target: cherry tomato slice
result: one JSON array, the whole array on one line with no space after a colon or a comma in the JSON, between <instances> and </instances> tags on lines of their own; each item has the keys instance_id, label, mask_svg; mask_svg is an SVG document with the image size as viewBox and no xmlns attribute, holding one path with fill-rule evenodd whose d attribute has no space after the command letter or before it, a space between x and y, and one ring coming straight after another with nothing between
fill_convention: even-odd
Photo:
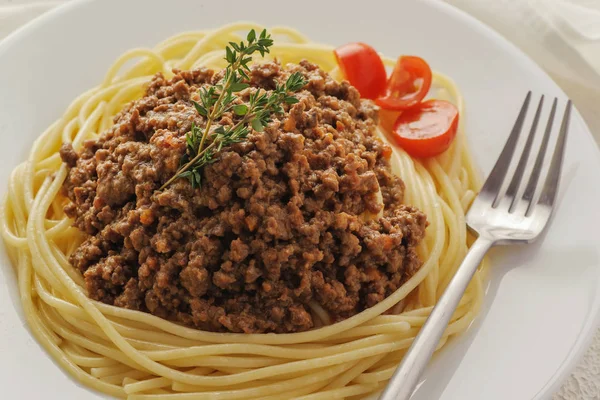
<instances>
[{"instance_id":1,"label":"cherry tomato slice","mask_svg":"<svg viewBox=\"0 0 600 400\"><path fill-rule=\"evenodd\" d=\"M401 112L399 111L380 109L379 112L379 125L384 131L389 133L392 132L395 122L399 116Z\"/></svg>"},{"instance_id":2,"label":"cherry tomato slice","mask_svg":"<svg viewBox=\"0 0 600 400\"><path fill-rule=\"evenodd\" d=\"M376 102L381 108L391 110L404 110L412 107L421 102L428 92L431 86L432 77L432 73L430 68L426 61L419 57L413 56L401 56L398 60L394 69L387 83L386 91L384 95L376 99Z\"/></svg>"},{"instance_id":3,"label":"cherry tomato slice","mask_svg":"<svg viewBox=\"0 0 600 400\"><path fill-rule=\"evenodd\" d=\"M347 44L339 47L334 51L338 64L342 72L351 85L355 87L359 92L362 98L375 99L384 93L386 82L386 73L384 65L378 53L370 46L363 43L357 42Z\"/></svg>"},{"instance_id":4,"label":"cherry tomato slice","mask_svg":"<svg viewBox=\"0 0 600 400\"><path fill-rule=\"evenodd\" d=\"M448 149L456 134L458 125L459 115L457 108L452 104L446 101L440 100L428 100L410 109L403 112L398 118L395 123L392 135L398 145L404 149L410 155L416 157L432 157L440 154Z\"/></svg>"}]
</instances>

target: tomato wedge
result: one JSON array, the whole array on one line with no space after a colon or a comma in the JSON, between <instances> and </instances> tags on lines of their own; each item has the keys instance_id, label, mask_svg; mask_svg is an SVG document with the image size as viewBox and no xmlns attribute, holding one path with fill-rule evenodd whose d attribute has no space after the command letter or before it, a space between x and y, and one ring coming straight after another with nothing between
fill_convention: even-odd
<instances>
[{"instance_id":1,"label":"tomato wedge","mask_svg":"<svg viewBox=\"0 0 600 400\"><path fill-rule=\"evenodd\" d=\"M334 51L338 64L342 72L351 85L355 87L359 92L362 98L375 99L384 93L386 85L386 73L384 65L379 55L372 47L363 43L357 42L347 44L339 47Z\"/></svg>"},{"instance_id":2,"label":"tomato wedge","mask_svg":"<svg viewBox=\"0 0 600 400\"><path fill-rule=\"evenodd\" d=\"M440 154L448 149L456 134L458 125L459 115L457 108L452 104L446 101L440 100L429 100L415 106L412 108L403 112L398 118L395 123L392 135L396 142L401 147L410 155L416 157L432 157Z\"/></svg>"},{"instance_id":3,"label":"tomato wedge","mask_svg":"<svg viewBox=\"0 0 600 400\"><path fill-rule=\"evenodd\" d=\"M401 112L399 111L380 109L379 112L379 126L386 132L392 132L395 122L399 116Z\"/></svg>"},{"instance_id":4,"label":"tomato wedge","mask_svg":"<svg viewBox=\"0 0 600 400\"><path fill-rule=\"evenodd\" d=\"M412 107L421 102L428 92L431 86L432 78L432 73L430 68L426 61L419 57L413 56L400 56L394 69L387 83L385 94L375 100L381 108L391 110L404 110Z\"/></svg>"}]
</instances>

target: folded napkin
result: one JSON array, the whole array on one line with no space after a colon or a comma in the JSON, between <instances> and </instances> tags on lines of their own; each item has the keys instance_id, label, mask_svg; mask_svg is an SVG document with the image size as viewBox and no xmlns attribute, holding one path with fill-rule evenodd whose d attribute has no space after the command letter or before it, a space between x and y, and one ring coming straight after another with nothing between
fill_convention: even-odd
<instances>
[{"instance_id":1,"label":"folded napkin","mask_svg":"<svg viewBox=\"0 0 600 400\"><path fill-rule=\"evenodd\" d=\"M595 137L597 143L600 143L600 114L598 109L600 96L600 0L445 0L449 3L474 16L494 29L519 47L551 76L575 103Z\"/></svg>"}]
</instances>

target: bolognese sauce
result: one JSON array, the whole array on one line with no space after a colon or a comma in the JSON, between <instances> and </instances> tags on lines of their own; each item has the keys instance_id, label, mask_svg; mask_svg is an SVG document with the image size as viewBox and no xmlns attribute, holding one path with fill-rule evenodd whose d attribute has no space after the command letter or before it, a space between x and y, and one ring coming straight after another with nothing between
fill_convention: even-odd
<instances>
[{"instance_id":1,"label":"bolognese sauce","mask_svg":"<svg viewBox=\"0 0 600 400\"><path fill-rule=\"evenodd\" d=\"M204 128L206 120L195 111L192 100L197 100L199 88L215 84L224 73L205 69L178 71L169 79L158 73L149 84L143 97L133 102L115 117L114 126L76 151L67 143L61 149L61 158L71 168L62 190L69 200L64 210L86 238L70 256L70 262L83 273L89 297L108 304L146 312L201 330L253 333L306 331L315 325L309 304L317 302L335 321L347 318L383 300L416 272L421 264L415 248L423 239L427 223L425 215L414 207L403 204L404 183L390 171L390 148L376 137L377 108L371 101L362 99L357 90L346 82L338 83L315 65L305 61L284 67L274 62L253 66L250 76L250 87L239 93L242 99L258 89L272 90L277 82L283 82L293 72L300 72L309 83L297 94L298 104L284 105L284 114L275 116L262 132L252 131L246 140L223 149L202 172L202 186L194 189L184 178L159 191L160 186L178 171L192 123ZM233 125L236 116L225 112L218 124Z\"/></svg>"}]
</instances>

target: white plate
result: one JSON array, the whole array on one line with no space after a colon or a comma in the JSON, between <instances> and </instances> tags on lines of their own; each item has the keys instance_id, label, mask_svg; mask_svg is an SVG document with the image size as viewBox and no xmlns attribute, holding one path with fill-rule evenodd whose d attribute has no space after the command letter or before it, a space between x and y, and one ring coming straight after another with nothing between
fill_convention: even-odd
<instances>
[{"instance_id":1,"label":"white plate","mask_svg":"<svg viewBox=\"0 0 600 400\"><path fill-rule=\"evenodd\" d=\"M294 26L318 41L336 44L352 41L366 41L388 55L417 53L429 61L432 67L454 78L464 93L468 111L467 122L469 138L482 171L489 171L509 131L527 89L564 99L564 95L542 70L509 43L473 19L440 2L411 1L355 3L308 0L283 5L279 0L233 3L186 0L169 1L84 1L68 4L32 22L0 44L0 188L4 189L11 169L24 159L32 142L80 92L99 83L111 62L125 50L138 46L151 46L176 32L213 27L238 20L254 20L268 26L284 24ZM555 391L584 351L598 322L600 272L597 228L600 224L600 153L578 113L572 121L558 211L550 231L542 242L528 247L514 247L495 252L493 270L484 310L468 333L453 341L432 363L415 399L431 399L492 400L546 398ZM102 398L77 385L54 364L25 329L18 298L15 278L6 255L2 254L0 300L0 385L3 398L24 399Z\"/></svg>"}]
</instances>

